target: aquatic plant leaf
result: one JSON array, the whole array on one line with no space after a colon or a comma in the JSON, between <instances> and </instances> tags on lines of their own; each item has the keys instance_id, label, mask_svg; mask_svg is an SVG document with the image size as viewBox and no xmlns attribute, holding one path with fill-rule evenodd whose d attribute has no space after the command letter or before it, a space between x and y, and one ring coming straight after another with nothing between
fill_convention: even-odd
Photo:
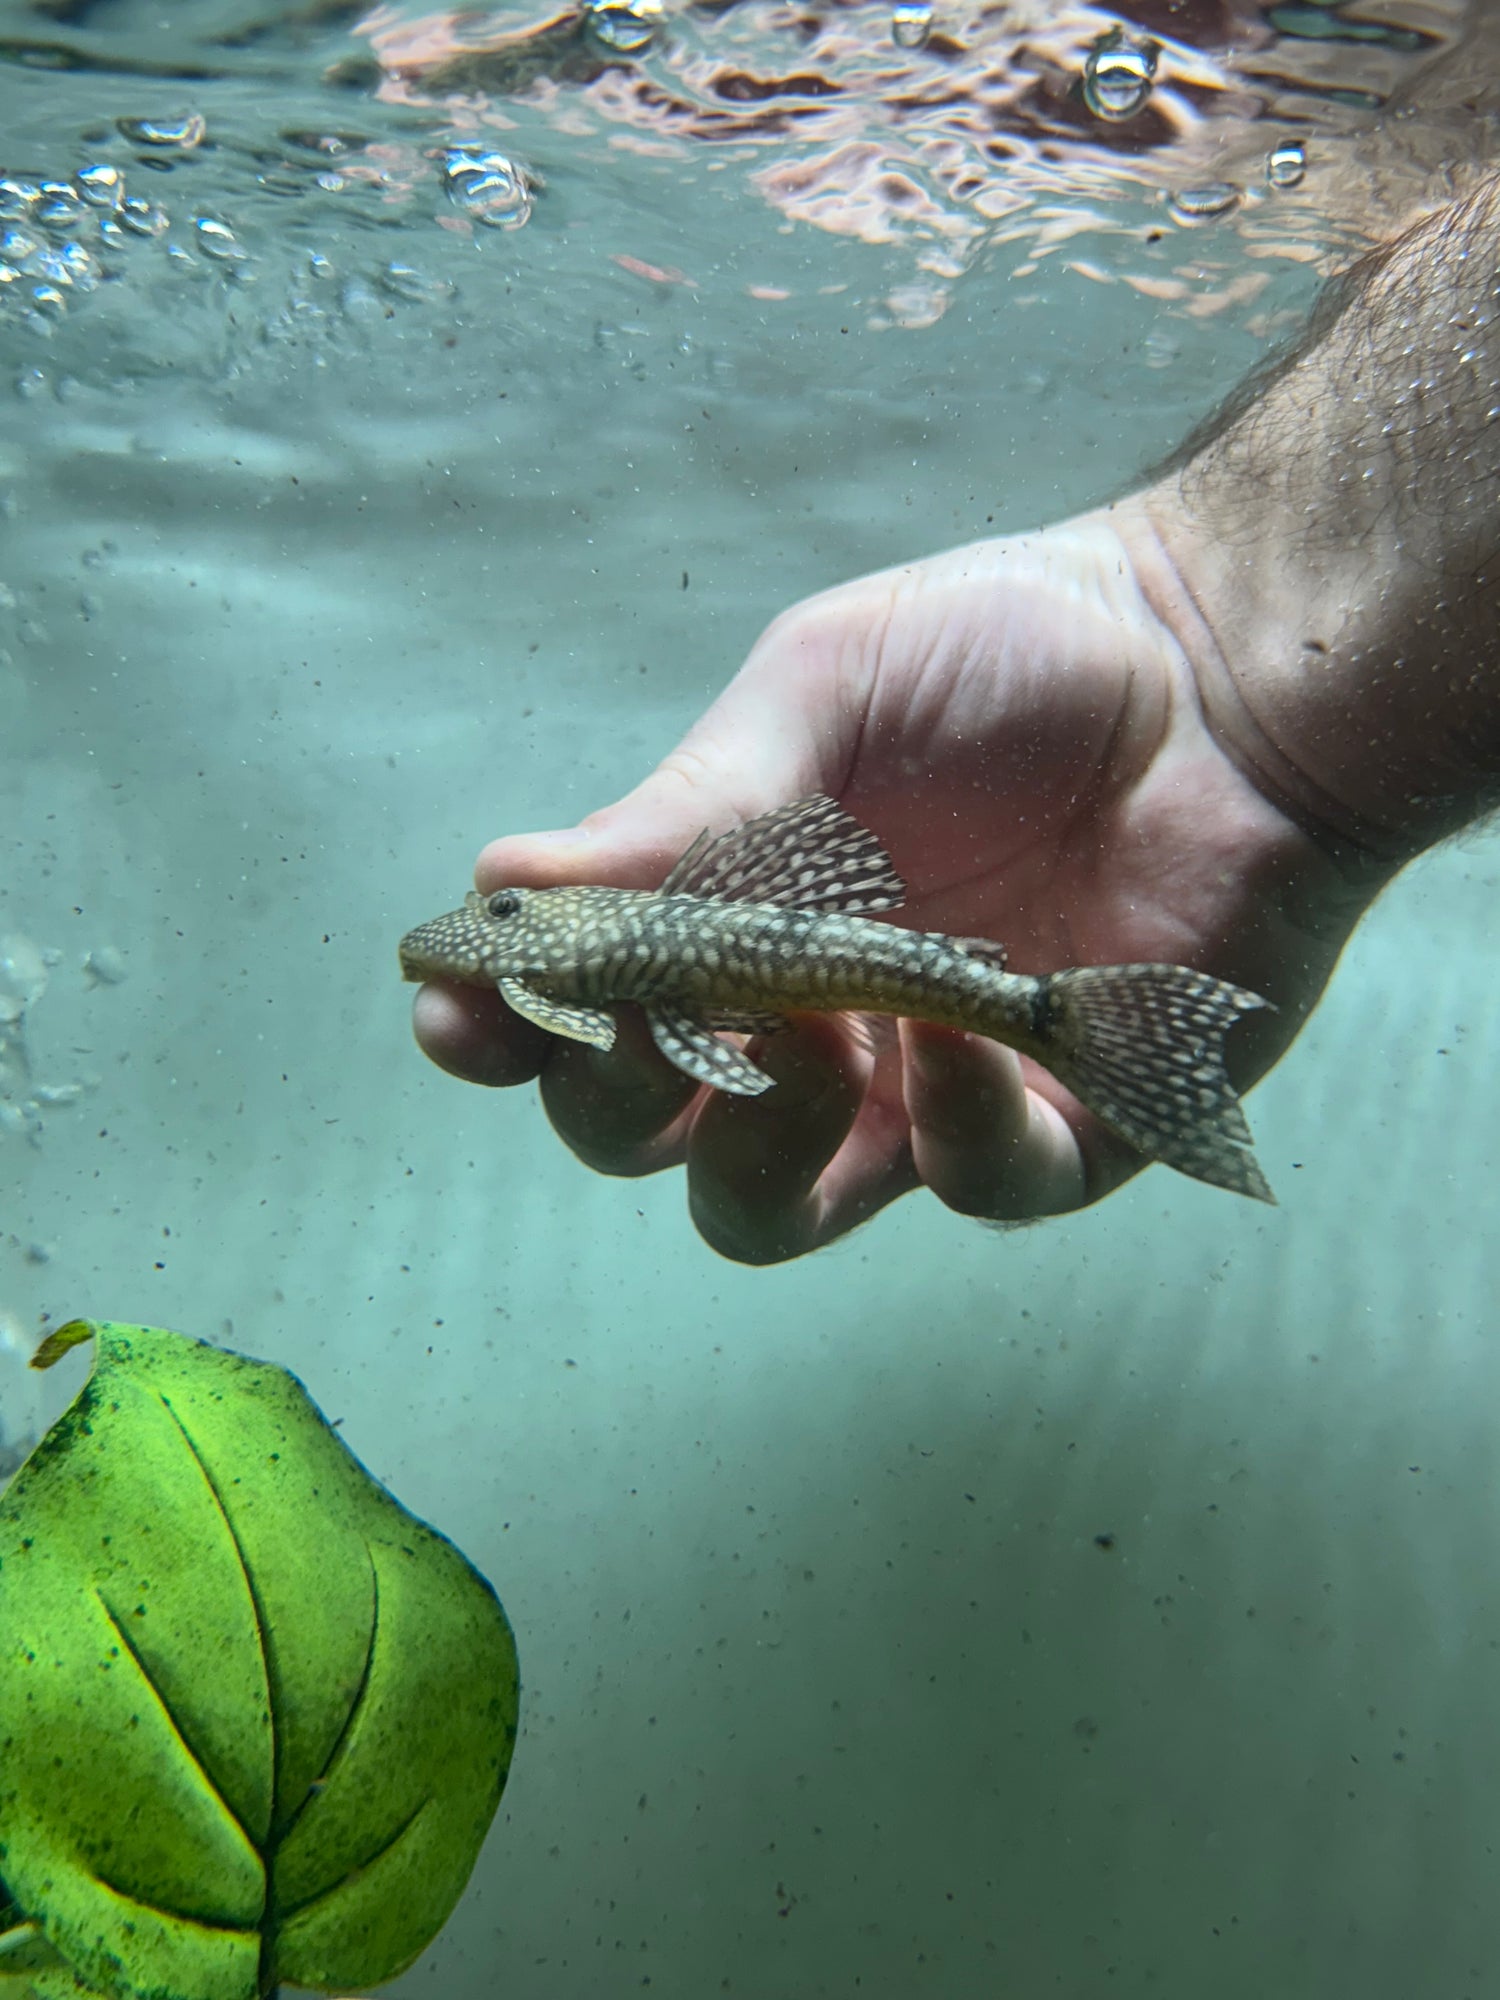
<instances>
[{"instance_id":1,"label":"aquatic plant leaf","mask_svg":"<svg viewBox=\"0 0 1500 2000\"><path fill-rule=\"evenodd\" d=\"M446 1539L411 1516L367 1473L289 1372L163 1330L76 1321L44 1343L39 1365L90 1334L98 1340L91 1379L0 1496L0 1872L12 1900L83 1983L111 2000L259 2000L281 1981L322 1991L380 1984L408 1965L435 1935L461 1892L495 1809L514 1745L517 1703L516 1654L503 1610L490 1587Z\"/></svg>"},{"instance_id":2,"label":"aquatic plant leaf","mask_svg":"<svg viewBox=\"0 0 1500 2000\"><path fill-rule=\"evenodd\" d=\"M35 1925L22 1923L0 1930L0 2000L101 2000L101 1996L82 1985L62 1961L59 1954Z\"/></svg>"}]
</instances>

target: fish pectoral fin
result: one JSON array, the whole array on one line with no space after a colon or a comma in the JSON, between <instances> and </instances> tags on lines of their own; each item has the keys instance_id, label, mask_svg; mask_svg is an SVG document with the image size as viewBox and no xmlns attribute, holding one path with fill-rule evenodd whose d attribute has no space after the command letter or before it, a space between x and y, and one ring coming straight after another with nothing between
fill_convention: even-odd
<instances>
[{"instance_id":1,"label":"fish pectoral fin","mask_svg":"<svg viewBox=\"0 0 1500 2000\"><path fill-rule=\"evenodd\" d=\"M717 836L700 833L662 883L662 893L729 902L743 901L816 912L865 913L899 908L905 898L905 885L877 840L833 799L819 793L771 810Z\"/></svg>"},{"instance_id":2,"label":"fish pectoral fin","mask_svg":"<svg viewBox=\"0 0 1500 2000\"><path fill-rule=\"evenodd\" d=\"M734 1095L755 1096L769 1088L775 1080L731 1045L721 1041L703 1021L691 1015L659 1006L648 1006L645 1011L650 1031L658 1049L682 1072L700 1082Z\"/></svg>"},{"instance_id":3,"label":"fish pectoral fin","mask_svg":"<svg viewBox=\"0 0 1500 2000\"><path fill-rule=\"evenodd\" d=\"M505 977L497 981L498 990L508 1006L517 1014L553 1034L606 1051L613 1048L616 1032L614 1018L606 1011L551 999L537 992L520 979Z\"/></svg>"}]
</instances>

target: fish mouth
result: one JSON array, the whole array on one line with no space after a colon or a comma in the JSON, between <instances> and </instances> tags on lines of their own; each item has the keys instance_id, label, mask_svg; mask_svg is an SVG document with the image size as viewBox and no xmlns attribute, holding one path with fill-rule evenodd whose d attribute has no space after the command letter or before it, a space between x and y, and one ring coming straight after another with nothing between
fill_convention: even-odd
<instances>
[{"instance_id":1,"label":"fish mouth","mask_svg":"<svg viewBox=\"0 0 1500 2000\"><path fill-rule=\"evenodd\" d=\"M398 954L403 982L425 983L430 975L421 953L415 946L413 936L402 940L398 948Z\"/></svg>"}]
</instances>

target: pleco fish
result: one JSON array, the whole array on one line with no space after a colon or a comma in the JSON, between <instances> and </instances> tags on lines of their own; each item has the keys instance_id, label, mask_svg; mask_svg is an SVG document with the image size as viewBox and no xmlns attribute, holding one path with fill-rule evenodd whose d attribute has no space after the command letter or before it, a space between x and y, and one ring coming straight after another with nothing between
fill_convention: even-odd
<instances>
[{"instance_id":1,"label":"pleco fish","mask_svg":"<svg viewBox=\"0 0 1500 2000\"><path fill-rule=\"evenodd\" d=\"M813 796L773 810L717 837L702 833L655 892L588 886L471 892L463 907L411 931L399 945L403 977L496 986L512 1010L555 1034L607 1051L614 1043L613 1002L639 1002L658 1048L686 1075L731 1094L751 1096L768 1089L774 1080L718 1032L758 1033L780 1028L792 1012L850 1010L916 1018L993 1037L1041 1063L1107 1126L1143 1153L1198 1179L1266 1201L1275 1199L1253 1155L1251 1134L1223 1063L1224 1036L1239 1016L1269 1005L1257 994L1190 969L1161 963L1077 968L1035 977L1006 972L1003 947L986 940L911 931L863 915L901 906L906 888L876 839L827 796Z\"/></svg>"}]
</instances>

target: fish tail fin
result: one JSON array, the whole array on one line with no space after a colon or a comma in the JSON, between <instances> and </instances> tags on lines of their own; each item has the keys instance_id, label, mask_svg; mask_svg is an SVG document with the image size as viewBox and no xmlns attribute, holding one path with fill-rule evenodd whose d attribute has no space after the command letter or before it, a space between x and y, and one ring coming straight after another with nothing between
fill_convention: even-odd
<instances>
[{"instance_id":1,"label":"fish tail fin","mask_svg":"<svg viewBox=\"0 0 1500 2000\"><path fill-rule=\"evenodd\" d=\"M1177 965L1140 964L1070 969L1049 976L1037 1010L1045 1065L1104 1123L1137 1149L1189 1176L1272 1204L1276 1199L1255 1158L1252 1136L1224 1063L1225 1036L1240 1016L1271 1004L1253 992Z\"/></svg>"}]
</instances>

